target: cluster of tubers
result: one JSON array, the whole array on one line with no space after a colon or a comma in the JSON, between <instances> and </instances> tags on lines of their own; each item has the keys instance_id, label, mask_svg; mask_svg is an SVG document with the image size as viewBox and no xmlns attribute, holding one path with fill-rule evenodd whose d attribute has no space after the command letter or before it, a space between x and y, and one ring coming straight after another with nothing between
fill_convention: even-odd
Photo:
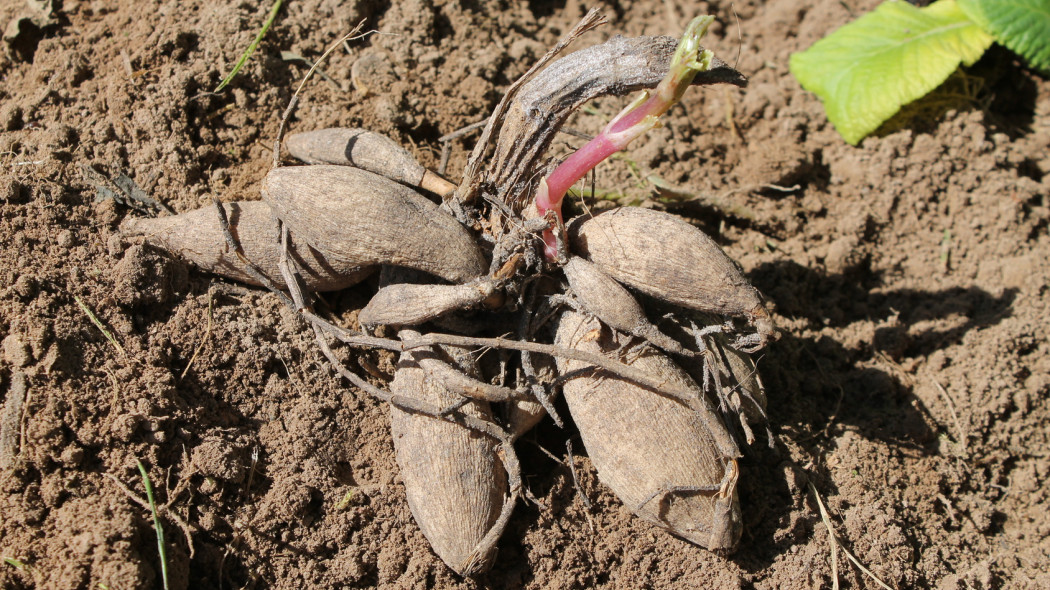
<instances>
[{"instance_id":1,"label":"cluster of tubers","mask_svg":"<svg viewBox=\"0 0 1050 590\"><path fill-rule=\"evenodd\" d=\"M548 413L561 425L551 398L561 392L600 478L636 515L710 550L732 551L741 536L737 431L750 444L755 440L750 424L764 420L765 395L749 355L777 336L761 297L719 247L701 231L670 213L626 207L570 220L529 219L528 205L540 175L552 166L545 153L558 128L573 110L591 98L654 87L666 73L676 40L662 37L618 38L569 55L514 86L491 120L458 187L424 168L388 138L358 129L328 129L288 136L287 151L310 166L275 166L263 180L263 201L228 203L171 217L126 220L122 231L169 250L212 273L285 291L318 335L318 344L342 375L364 390L390 403L393 441L413 516L441 559L461 575L477 574L492 565L498 540L522 491L513 442ZM377 272L379 289L358 316L361 332L333 325L309 311L309 292L348 288ZM336 361L329 346L336 340L351 346L384 348L400 354L388 390L369 383ZM715 58L711 69L698 75L692 84L747 84L742 75ZM555 261L544 257L540 231L559 231L561 248ZM489 347L502 349L503 355L480 355ZM593 19L570 34L576 35L593 26ZM495 145L485 145L499 129Z\"/></svg>"}]
</instances>

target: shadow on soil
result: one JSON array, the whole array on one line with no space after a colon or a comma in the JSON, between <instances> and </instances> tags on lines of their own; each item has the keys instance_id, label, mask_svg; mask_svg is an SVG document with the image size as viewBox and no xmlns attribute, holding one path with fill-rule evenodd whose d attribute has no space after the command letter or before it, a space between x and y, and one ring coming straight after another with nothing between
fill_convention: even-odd
<instances>
[{"instance_id":1,"label":"shadow on soil","mask_svg":"<svg viewBox=\"0 0 1050 590\"><path fill-rule=\"evenodd\" d=\"M759 572L770 566L777 556L810 536L819 518L806 490L807 473L818 475L822 492L834 493L834 483L820 476L819 457L829 450L833 439L845 429L911 454L935 454L939 426L908 383L905 371L897 363L899 359L928 356L962 339L968 331L997 324L1010 315L1017 290L1005 290L1000 297L974 287L929 291L906 289L876 293L880 278L871 274L862 277L832 276L786 261L762 265L749 276L755 286L777 303L778 313L794 320L806 320L809 333L835 327L835 335L797 336L786 332L758 361L768 393L770 420L779 436L803 447L818 464L804 470L788 458L788 450L780 443L774 450L756 443L742 473L740 490L745 512L745 538L733 560L749 572ZM837 337L848 333L852 324L862 322L859 339L874 324L873 336L859 345L840 342ZM747 537L772 541L755 543L748 549Z\"/></svg>"}]
</instances>

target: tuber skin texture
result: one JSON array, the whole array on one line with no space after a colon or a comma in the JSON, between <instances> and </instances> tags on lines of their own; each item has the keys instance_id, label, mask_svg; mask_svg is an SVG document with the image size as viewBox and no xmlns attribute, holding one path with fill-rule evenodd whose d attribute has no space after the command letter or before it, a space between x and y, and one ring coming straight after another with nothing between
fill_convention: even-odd
<instances>
[{"instance_id":1,"label":"tuber skin texture","mask_svg":"<svg viewBox=\"0 0 1050 590\"><path fill-rule=\"evenodd\" d=\"M568 241L570 251L591 261L618 282L658 299L689 309L726 316L745 317L756 328L761 345L777 338L775 328L759 292L744 277L738 265L727 256L715 242L700 230L681 219L663 212L632 207L609 210L590 217L573 219L568 228Z\"/></svg>"},{"instance_id":2,"label":"tuber skin texture","mask_svg":"<svg viewBox=\"0 0 1050 590\"><path fill-rule=\"evenodd\" d=\"M488 547L478 546L499 518L507 495L507 477L497 452L499 442L457 423L406 411L391 405L391 427L397 460L413 517L439 557L459 575L474 575L490 568L496 553L495 543ZM441 407L450 406L462 400L420 367L415 352L409 351L401 354L390 392ZM488 402L470 401L459 411L491 422L492 414ZM460 369L472 374L475 370L468 355L462 355Z\"/></svg>"},{"instance_id":3,"label":"tuber skin texture","mask_svg":"<svg viewBox=\"0 0 1050 590\"><path fill-rule=\"evenodd\" d=\"M351 166L377 174L411 187L418 187L445 197L455 190L455 185L428 170L416 161L410 153L385 135L357 128L329 128L293 134L286 138L285 145L292 156L308 164L330 164Z\"/></svg>"},{"instance_id":4,"label":"tuber skin texture","mask_svg":"<svg viewBox=\"0 0 1050 590\"><path fill-rule=\"evenodd\" d=\"M363 326L372 327L379 325L402 326L411 326L418 325L456 311L479 305L494 294L497 288L495 281L485 277L465 284L450 285L416 284L402 283L385 286L377 292L359 314L358 319Z\"/></svg>"},{"instance_id":5,"label":"tuber skin texture","mask_svg":"<svg viewBox=\"0 0 1050 590\"><path fill-rule=\"evenodd\" d=\"M570 288L584 310L595 316L606 325L620 332L627 333L646 340L668 352L681 355L694 356L679 343L663 333L649 321L642 307L625 288L606 274L596 265L585 259L573 256L563 267L563 271L569 283Z\"/></svg>"},{"instance_id":6,"label":"tuber skin texture","mask_svg":"<svg viewBox=\"0 0 1050 590\"><path fill-rule=\"evenodd\" d=\"M563 394L600 480L606 485L637 515L675 534L710 550L730 552L737 546L742 530L740 507L735 490L737 469L735 458L722 456L710 432L712 423L684 405L610 375L585 373L563 384ZM565 312L559 320L555 344L612 356L629 345L631 339L601 326L600 322L575 312ZM631 365L696 390L699 397L705 395L686 373L662 354L652 349L644 349L637 355L624 361ZM558 359L561 374L586 368L586 362Z\"/></svg>"},{"instance_id":7,"label":"tuber skin texture","mask_svg":"<svg viewBox=\"0 0 1050 590\"><path fill-rule=\"evenodd\" d=\"M121 232L126 236L143 236L146 242L162 248L179 256L208 272L249 284L260 286L259 282L247 271L245 265L226 243L215 206L210 205L179 215L157 218L128 218L121 224ZM269 205L260 201L223 203L230 225L230 230L242 246L246 258L255 265L276 284L284 285L278 265L281 249L278 226ZM375 266L352 263L309 246L299 240L293 240L288 251L302 270L302 276L308 287L316 291L331 291L344 289L360 282L374 272Z\"/></svg>"},{"instance_id":8,"label":"tuber skin texture","mask_svg":"<svg viewBox=\"0 0 1050 590\"><path fill-rule=\"evenodd\" d=\"M455 219L416 191L376 174L348 166L316 165L274 168L263 181L263 196L274 208L278 216L297 236L311 244L323 244L327 254L344 263L364 265L387 264L422 270L455 283L467 282L486 273L487 264L473 236Z\"/></svg>"}]
</instances>

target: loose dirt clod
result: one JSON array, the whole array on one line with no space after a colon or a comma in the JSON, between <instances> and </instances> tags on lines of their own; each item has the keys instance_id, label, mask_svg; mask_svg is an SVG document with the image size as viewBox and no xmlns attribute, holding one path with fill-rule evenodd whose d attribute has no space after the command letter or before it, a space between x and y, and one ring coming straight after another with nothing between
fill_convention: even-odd
<instances>
[{"instance_id":1,"label":"loose dirt clod","mask_svg":"<svg viewBox=\"0 0 1050 590\"><path fill-rule=\"evenodd\" d=\"M247 265L227 245L216 209L209 205L193 211L173 216L157 218L129 218L122 223L121 230L126 236L142 236L148 242L172 252L208 272L257 286L262 285L247 269ZM280 236L277 222L269 205L260 201L224 203L231 231L240 243L246 259L256 265L266 276L279 285L284 285L278 265L281 253ZM351 263L342 258L308 246L300 240L294 240L289 251L302 271L302 276L308 286L315 291L330 291L343 289L356 284L376 270L374 266Z\"/></svg>"},{"instance_id":2,"label":"loose dirt clod","mask_svg":"<svg viewBox=\"0 0 1050 590\"><path fill-rule=\"evenodd\" d=\"M313 166L283 167L272 169L263 182L263 196L274 208L279 218L297 235L308 243L322 247L327 254L344 264L390 264L425 271L453 282L465 282L484 274L488 266L473 238L463 226L432 202L410 188L373 173L348 166L317 165Z\"/></svg>"},{"instance_id":3,"label":"loose dirt clod","mask_svg":"<svg viewBox=\"0 0 1050 590\"><path fill-rule=\"evenodd\" d=\"M708 549L732 551L735 547L742 531L739 503L735 491L737 472L735 456L725 456L718 451L711 428L723 427L720 420L703 419L694 409L601 371L569 379L563 387L563 394L599 477L635 514ZM556 344L612 356L631 344L631 338L620 335L578 313L566 311L558 322ZM651 349L644 349L623 360L632 366L692 389L701 397L705 394L688 375L661 353ZM570 360L558 360L562 374L586 368L586 364Z\"/></svg>"}]
</instances>

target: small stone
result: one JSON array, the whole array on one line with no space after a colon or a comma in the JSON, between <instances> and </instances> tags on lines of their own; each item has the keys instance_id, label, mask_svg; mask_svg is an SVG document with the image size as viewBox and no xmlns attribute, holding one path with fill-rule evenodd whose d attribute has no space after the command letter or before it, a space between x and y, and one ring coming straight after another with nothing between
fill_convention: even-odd
<instances>
[{"instance_id":1,"label":"small stone","mask_svg":"<svg viewBox=\"0 0 1050 590\"><path fill-rule=\"evenodd\" d=\"M3 340L2 344L4 359L16 368L26 367L32 360L29 347L16 335L10 334Z\"/></svg>"},{"instance_id":2,"label":"small stone","mask_svg":"<svg viewBox=\"0 0 1050 590\"><path fill-rule=\"evenodd\" d=\"M57 239L58 246L67 250L73 247L76 243L76 239L71 230L66 229L59 233Z\"/></svg>"}]
</instances>

